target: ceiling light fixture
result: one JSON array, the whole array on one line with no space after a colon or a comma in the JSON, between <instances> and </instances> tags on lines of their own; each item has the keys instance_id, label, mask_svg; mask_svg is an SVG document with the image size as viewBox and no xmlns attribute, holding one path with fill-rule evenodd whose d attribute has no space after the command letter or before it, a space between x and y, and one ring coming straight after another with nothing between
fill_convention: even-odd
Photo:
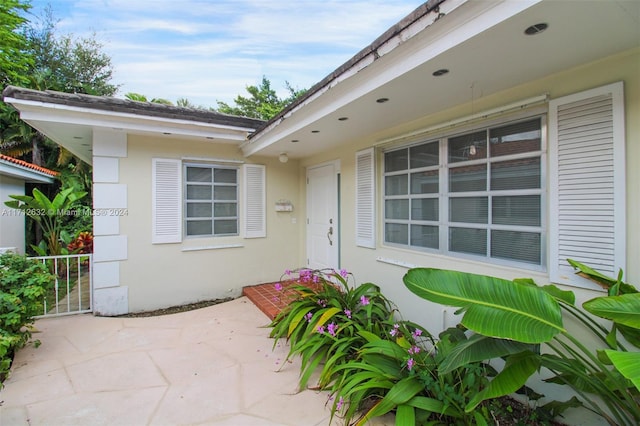
<instances>
[{"instance_id":1,"label":"ceiling light fixture","mask_svg":"<svg viewBox=\"0 0 640 426\"><path fill-rule=\"evenodd\" d=\"M313 134L318 133L321 131L317 130L312 130L311 133L315 133Z\"/></svg>"},{"instance_id":2,"label":"ceiling light fixture","mask_svg":"<svg viewBox=\"0 0 640 426\"><path fill-rule=\"evenodd\" d=\"M383 98L385 97L376 99L376 102L379 103L385 103L389 101L389 98Z\"/></svg>"},{"instance_id":3,"label":"ceiling light fixture","mask_svg":"<svg viewBox=\"0 0 640 426\"><path fill-rule=\"evenodd\" d=\"M298 143L299 141L299 139L292 139L291 142L294 143Z\"/></svg>"},{"instance_id":4,"label":"ceiling light fixture","mask_svg":"<svg viewBox=\"0 0 640 426\"><path fill-rule=\"evenodd\" d=\"M288 161L288 157L287 153L281 153L279 156L279 161L282 163L287 163Z\"/></svg>"},{"instance_id":5,"label":"ceiling light fixture","mask_svg":"<svg viewBox=\"0 0 640 426\"><path fill-rule=\"evenodd\" d=\"M348 117L339 117L338 120L341 121L345 121L349 119Z\"/></svg>"},{"instance_id":6,"label":"ceiling light fixture","mask_svg":"<svg viewBox=\"0 0 640 426\"><path fill-rule=\"evenodd\" d=\"M540 23L532 25L525 29L524 33L527 35L536 35L544 31L548 28L548 24L546 23Z\"/></svg>"},{"instance_id":7,"label":"ceiling light fixture","mask_svg":"<svg viewBox=\"0 0 640 426\"><path fill-rule=\"evenodd\" d=\"M442 68L437 70L432 73L433 76L437 77L445 75L449 73L449 70L447 69Z\"/></svg>"}]
</instances>

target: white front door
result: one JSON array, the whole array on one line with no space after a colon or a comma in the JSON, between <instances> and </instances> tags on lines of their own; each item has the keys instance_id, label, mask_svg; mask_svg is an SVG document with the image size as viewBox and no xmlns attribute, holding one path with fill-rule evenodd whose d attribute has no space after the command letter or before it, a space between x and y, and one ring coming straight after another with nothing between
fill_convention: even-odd
<instances>
[{"instance_id":1,"label":"white front door","mask_svg":"<svg viewBox=\"0 0 640 426\"><path fill-rule=\"evenodd\" d=\"M339 268L338 185L339 162L334 162L307 168L307 266L312 269Z\"/></svg>"}]
</instances>

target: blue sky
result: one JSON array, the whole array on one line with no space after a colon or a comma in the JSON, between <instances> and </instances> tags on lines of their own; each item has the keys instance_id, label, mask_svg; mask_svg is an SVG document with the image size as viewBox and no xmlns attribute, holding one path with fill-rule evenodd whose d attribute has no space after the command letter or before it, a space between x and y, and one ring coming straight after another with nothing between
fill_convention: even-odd
<instances>
[{"instance_id":1,"label":"blue sky","mask_svg":"<svg viewBox=\"0 0 640 426\"><path fill-rule=\"evenodd\" d=\"M175 101L183 96L196 105L215 106L217 100L231 103L237 94L246 94L245 86L259 84L264 74L280 96L286 96L285 81L295 88L309 88L370 43L386 30L420 5L422 1L394 0L179 0L32 0L32 13L37 16L50 3L60 33L86 37L95 33L95 38L103 44L103 51L111 57L114 68L114 84L121 85L118 98L129 92L141 93L150 98L159 97Z\"/></svg>"}]
</instances>

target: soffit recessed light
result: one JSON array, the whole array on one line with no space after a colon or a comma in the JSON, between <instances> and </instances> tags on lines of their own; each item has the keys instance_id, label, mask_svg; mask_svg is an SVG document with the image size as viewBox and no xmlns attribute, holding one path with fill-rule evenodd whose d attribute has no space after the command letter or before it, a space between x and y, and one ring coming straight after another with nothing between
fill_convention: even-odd
<instances>
[{"instance_id":1,"label":"soffit recessed light","mask_svg":"<svg viewBox=\"0 0 640 426\"><path fill-rule=\"evenodd\" d=\"M385 103L389 101L389 98L383 98L385 97L376 99L376 102L379 103Z\"/></svg>"},{"instance_id":2,"label":"soffit recessed light","mask_svg":"<svg viewBox=\"0 0 640 426\"><path fill-rule=\"evenodd\" d=\"M548 28L548 24L546 23L540 23L532 25L525 29L524 33L527 35L536 35L544 31Z\"/></svg>"},{"instance_id":3,"label":"soffit recessed light","mask_svg":"<svg viewBox=\"0 0 640 426\"><path fill-rule=\"evenodd\" d=\"M437 70L432 73L433 76L437 77L445 75L449 73L449 70L447 69L442 68Z\"/></svg>"},{"instance_id":4,"label":"soffit recessed light","mask_svg":"<svg viewBox=\"0 0 640 426\"><path fill-rule=\"evenodd\" d=\"M291 142L293 143L297 143L300 141L297 139L292 139Z\"/></svg>"},{"instance_id":5,"label":"soffit recessed light","mask_svg":"<svg viewBox=\"0 0 640 426\"><path fill-rule=\"evenodd\" d=\"M82 143L81 146L84 146L87 147L91 145L88 143Z\"/></svg>"},{"instance_id":6,"label":"soffit recessed light","mask_svg":"<svg viewBox=\"0 0 640 426\"><path fill-rule=\"evenodd\" d=\"M311 133L318 133L321 131L317 130L312 130Z\"/></svg>"},{"instance_id":7,"label":"soffit recessed light","mask_svg":"<svg viewBox=\"0 0 640 426\"><path fill-rule=\"evenodd\" d=\"M73 136L73 139L80 140L85 139L81 136Z\"/></svg>"},{"instance_id":8,"label":"soffit recessed light","mask_svg":"<svg viewBox=\"0 0 640 426\"><path fill-rule=\"evenodd\" d=\"M208 137L205 138L209 140L214 140L214 137L212 137L208 136Z\"/></svg>"},{"instance_id":9,"label":"soffit recessed light","mask_svg":"<svg viewBox=\"0 0 640 426\"><path fill-rule=\"evenodd\" d=\"M167 132L163 132L164 135L170 135L173 133Z\"/></svg>"},{"instance_id":10,"label":"soffit recessed light","mask_svg":"<svg viewBox=\"0 0 640 426\"><path fill-rule=\"evenodd\" d=\"M349 119L348 117L339 117L338 120L341 121L345 121Z\"/></svg>"}]
</instances>

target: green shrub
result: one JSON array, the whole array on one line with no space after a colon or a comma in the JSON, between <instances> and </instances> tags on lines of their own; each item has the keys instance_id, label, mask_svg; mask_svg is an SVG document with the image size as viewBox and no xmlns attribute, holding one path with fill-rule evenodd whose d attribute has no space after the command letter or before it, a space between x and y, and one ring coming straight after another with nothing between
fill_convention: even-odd
<instances>
[{"instance_id":1,"label":"green shrub","mask_svg":"<svg viewBox=\"0 0 640 426\"><path fill-rule=\"evenodd\" d=\"M394 309L391 303L380 292L379 287L371 283L363 284L357 287L350 287L348 280L351 275L343 269L339 272L331 270L323 271L303 269L287 273L284 287L281 283L275 284L282 293L282 298L287 300L288 304L270 325L273 329L270 336L275 338L274 346L283 338L289 342L290 348L287 359L297 355L301 356L302 365L300 388L306 387L310 377L323 364L318 385L322 389L332 381L335 367L355 357L356 350L366 343L366 339L359 333L363 330L382 333L392 319Z\"/></svg>"},{"instance_id":2,"label":"green shrub","mask_svg":"<svg viewBox=\"0 0 640 426\"><path fill-rule=\"evenodd\" d=\"M351 275L344 271L315 271L304 269L294 273L288 273L288 283L277 283L276 288L287 305L271 324L275 347L279 339L288 339L290 349L287 359L300 355L301 363L300 387L304 389L314 372L320 372L316 389L329 390L332 414L344 417L345 424L365 424L369 419L394 411L397 425L432 424L487 424L492 417L491 406L487 403L471 414L464 410L469 402L488 385L489 378L496 375L496 371L482 360L468 360L460 365L447 364L452 356L459 361L454 352L462 346L489 347L485 339L469 338L460 327L446 330L436 339L422 327L412 322L399 320L399 313L392 303L382 295L378 286L368 283L351 287L348 282ZM532 346L516 342L502 344L501 349L517 354Z\"/></svg>"},{"instance_id":3,"label":"green shrub","mask_svg":"<svg viewBox=\"0 0 640 426\"><path fill-rule=\"evenodd\" d=\"M24 346L31 337L31 327L34 321L33 317L43 313L43 301L46 291L54 285L55 277L49 273L45 265L28 259L24 256L10 253L0 255L0 383L5 378L9 370L13 356L16 350Z\"/></svg>"}]
</instances>

